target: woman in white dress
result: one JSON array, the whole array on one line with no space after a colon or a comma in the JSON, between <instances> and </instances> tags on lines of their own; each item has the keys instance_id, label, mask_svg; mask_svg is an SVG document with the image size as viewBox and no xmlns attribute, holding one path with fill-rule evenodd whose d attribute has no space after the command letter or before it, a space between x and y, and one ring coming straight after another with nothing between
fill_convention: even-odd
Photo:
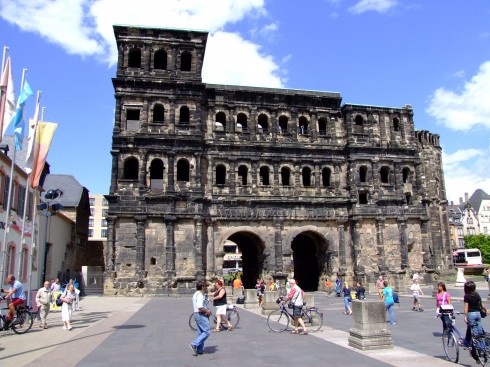
<instances>
[{"instance_id":1,"label":"woman in white dress","mask_svg":"<svg viewBox=\"0 0 490 367\"><path fill-rule=\"evenodd\" d=\"M70 325L72 314L72 307L76 300L76 293L74 289L74 285L70 283L66 288L60 298L63 302L62 307L62 320L64 324L63 329L66 330L71 330L72 326Z\"/></svg>"}]
</instances>

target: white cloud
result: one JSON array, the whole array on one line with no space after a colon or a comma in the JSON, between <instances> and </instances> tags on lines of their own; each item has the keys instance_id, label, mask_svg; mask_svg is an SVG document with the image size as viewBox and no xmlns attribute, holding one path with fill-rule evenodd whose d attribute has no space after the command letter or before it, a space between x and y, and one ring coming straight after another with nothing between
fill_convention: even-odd
<instances>
[{"instance_id":1,"label":"white cloud","mask_svg":"<svg viewBox=\"0 0 490 367\"><path fill-rule=\"evenodd\" d=\"M445 178L446 194L449 201L458 202L460 197L464 197L464 193L472 194L476 189L480 188L487 192L490 192L490 174L487 167L490 167L490 150L465 149L449 154L443 153L443 163Z\"/></svg>"},{"instance_id":2,"label":"white cloud","mask_svg":"<svg viewBox=\"0 0 490 367\"><path fill-rule=\"evenodd\" d=\"M277 32L279 28L277 23L270 23L261 28L255 28L250 31L252 38L258 37L259 36L266 39L270 42L274 40L276 33Z\"/></svg>"},{"instance_id":3,"label":"white cloud","mask_svg":"<svg viewBox=\"0 0 490 367\"><path fill-rule=\"evenodd\" d=\"M452 77L457 78L464 78L465 76L465 70L460 70L456 71L456 72L452 74Z\"/></svg>"},{"instance_id":4,"label":"white cloud","mask_svg":"<svg viewBox=\"0 0 490 367\"><path fill-rule=\"evenodd\" d=\"M478 73L469 81L465 83L461 93L453 92L442 87L435 91L431 98L426 112L433 117L439 122L451 129L466 131L479 126L490 128L490 60L481 65Z\"/></svg>"},{"instance_id":5,"label":"white cloud","mask_svg":"<svg viewBox=\"0 0 490 367\"><path fill-rule=\"evenodd\" d=\"M397 0L360 0L357 4L353 6L348 9L351 13L360 14L369 11L374 11L384 13L388 11L397 5Z\"/></svg>"},{"instance_id":6,"label":"white cloud","mask_svg":"<svg viewBox=\"0 0 490 367\"><path fill-rule=\"evenodd\" d=\"M253 84L258 86L279 87L283 85L279 75L284 74L271 56L260 51L260 46L244 39L240 35L226 33L222 31L227 24L239 22L246 17L260 17L266 14L263 0L138 0L137 4L134 0L0 0L0 16L7 21L16 25L22 30L36 33L51 42L61 46L69 53L85 56L94 56L112 66L117 62L117 53L112 24L120 24L205 30L210 32L203 75L207 82L234 84ZM277 30L277 24L271 23L260 31L270 35Z\"/></svg>"}]
</instances>

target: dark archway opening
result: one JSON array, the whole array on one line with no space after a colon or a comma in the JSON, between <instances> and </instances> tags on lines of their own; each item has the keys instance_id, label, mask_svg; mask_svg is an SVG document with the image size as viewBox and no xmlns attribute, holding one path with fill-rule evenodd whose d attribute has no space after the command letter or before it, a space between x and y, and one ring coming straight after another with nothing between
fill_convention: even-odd
<instances>
[{"instance_id":1,"label":"dark archway opening","mask_svg":"<svg viewBox=\"0 0 490 367\"><path fill-rule=\"evenodd\" d=\"M263 255L264 245L260 239L254 234L246 232L238 232L229 237L228 240L237 244L242 256L242 282L245 289L254 289L256 282L256 280L262 277L263 263Z\"/></svg>"},{"instance_id":2,"label":"dark archway opening","mask_svg":"<svg viewBox=\"0 0 490 367\"><path fill-rule=\"evenodd\" d=\"M305 291L317 291L318 289L320 275L325 271L326 251L327 248L326 241L317 234L310 232L305 232L296 236L292 242L291 247L293 251L293 256L294 274L299 283L299 286Z\"/></svg>"}]
</instances>

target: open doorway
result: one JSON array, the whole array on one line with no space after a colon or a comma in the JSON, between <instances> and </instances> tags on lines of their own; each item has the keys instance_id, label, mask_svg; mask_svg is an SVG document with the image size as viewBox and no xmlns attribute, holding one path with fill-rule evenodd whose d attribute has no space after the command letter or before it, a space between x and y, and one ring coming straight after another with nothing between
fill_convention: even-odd
<instances>
[{"instance_id":1,"label":"open doorway","mask_svg":"<svg viewBox=\"0 0 490 367\"><path fill-rule=\"evenodd\" d=\"M227 243L230 241L234 243L238 246L238 250L241 254L242 274L242 282L245 289L250 289L255 288L256 280L262 276L263 266L263 258L264 244L258 236L250 232L238 232L228 238Z\"/></svg>"}]
</instances>

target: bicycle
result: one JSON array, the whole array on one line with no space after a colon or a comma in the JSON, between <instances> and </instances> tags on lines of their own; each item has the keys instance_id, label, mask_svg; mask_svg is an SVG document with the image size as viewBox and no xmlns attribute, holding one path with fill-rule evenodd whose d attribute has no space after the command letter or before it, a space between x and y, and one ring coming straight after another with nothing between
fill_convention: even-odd
<instances>
[{"instance_id":1,"label":"bicycle","mask_svg":"<svg viewBox=\"0 0 490 367\"><path fill-rule=\"evenodd\" d=\"M459 346L462 346L468 349L471 356L473 350L477 350L475 354L478 359L478 363L482 366L488 365L486 361L490 360L490 334L487 333L478 335L471 335L471 339L469 342L455 326L452 321L447 323L447 327L443 332L442 339L444 351L449 361L457 363L459 359ZM442 314L436 315L439 317L443 317L444 315L453 320L455 319L455 315L460 315L464 313L460 312L454 312L454 310L449 309L447 310L441 310ZM478 347L479 343L484 343L485 347L484 349Z\"/></svg>"},{"instance_id":2,"label":"bicycle","mask_svg":"<svg viewBox=\"0 0 490 367\"><path fill-rule=\"evenodd\" d=\"M238 311L235 305L227 304L226 316L234 328L238 326L240 318ZM197 331L197 326L194 317L194 313L192 313L189 318L188 322L189 326L193 331ZM217 324L217 316L211 312L210 318L212 317L214 324ZM209 301L207 294L204 299L204 306L206 307ZM223 321L221 323L221 328L226 329L227 327L227 323Z\"/></svg>"},{"instance_id":3,"label":"bicycle","mask_svg":"<svg viewBox=\"0 0 490 367\"><path fill-rule=\"evenodd\" d=\"M272 311L269 315L267 319L267 324L271 331L276 332L281 332L286 331L288 327L291 320L294 320L292 313L289 312L283 301L284 300L283 295L276 300L279 305L279 309ZM323 324L323 313L319 312L317 307L302 307L301 317L305 324L305 326L309 332L314 332L319 331Z\"/></svg>"},{"instance_id":4,"label":"bicycle","mask_svg":"<svg viewBox=\"0 0 490 367\"><path fill-rule=\"evenodd\" d=\"M28 309L26 305L20 305L16 307L16 314L13 319L9 322L7 318L7 315L3 315L0 310L0 331L6 331L11 329L17 334L23 334L30 330L33 324L34 318L32 314ZM6 300L4 296L0 297L0 301Z\"/></svg>"}]
</instances>

